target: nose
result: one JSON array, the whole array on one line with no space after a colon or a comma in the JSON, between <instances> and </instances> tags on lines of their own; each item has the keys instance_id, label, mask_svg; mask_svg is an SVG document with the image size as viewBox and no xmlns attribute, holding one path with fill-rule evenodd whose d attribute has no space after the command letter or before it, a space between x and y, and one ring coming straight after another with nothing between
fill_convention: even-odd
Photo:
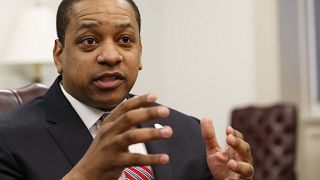
<instances>
[{"instance_id":1,"label":"nose","mask_svg":"<svg viewBox=\"0 0 320 180\"><path fill-rule=\"evenodd\" d=\"M110 42L103 45L99 54L97 58L97 62L100 64L105 64L109 66L114 66L122 62L123 61L123 57L117 48L116 44L114 44Z\"/></svg>"}]
</instances>

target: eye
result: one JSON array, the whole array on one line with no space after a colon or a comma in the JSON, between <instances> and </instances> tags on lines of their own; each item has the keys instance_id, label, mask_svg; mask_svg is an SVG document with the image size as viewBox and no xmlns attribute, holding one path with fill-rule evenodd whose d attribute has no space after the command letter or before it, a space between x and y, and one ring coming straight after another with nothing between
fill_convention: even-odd
<instances>
[{"instance_id":1,"label":"eye","mask_svg":"<svg viewBox=\"0 0 320 180\"><path fill-rule=\"evenodd\" d=\"M132 37L128 35L123 35L125 36L121 36L119 40L119 43L123 45L127 46L133 43L134 43L134 39Z\"/></svg>"},{"instance_id":2,"label":"eye","mask_svg":"<svg viewBox=\"0 0 320 180\"><path fill-rule=\"evenodd\" d=\"M83 38L81 41L81 44L85 46L91 46L97 44L97 40L96 42L95 38L91 37L85 37L87 38Z\"/></svg>"}]
</instances>

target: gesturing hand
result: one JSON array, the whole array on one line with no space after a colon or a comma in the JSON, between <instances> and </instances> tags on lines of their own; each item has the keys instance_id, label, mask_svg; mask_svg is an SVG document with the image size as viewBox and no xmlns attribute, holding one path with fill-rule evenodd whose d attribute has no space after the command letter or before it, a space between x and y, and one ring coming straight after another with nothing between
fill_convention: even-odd
<instances>
[{"instance_id":1,"label":"gesturing hand","mask_svg":"<svg viewBox=\"0 0 320 180\"><path fill-rule=\"evenodd\" d=\"M161 106L156 106L144 108L144 106L148 105L156 101L156 95L148 94L143 96L137 96L127 100L121 104L111 112L109 116L105 118L99 131L86 153L76 166L63 178L66 179L92 179L97 180L102 179L106 179L110 180L119 178L122 171L125 167L131 166L152 165L160 165L168 163L169 159L168 155L164 154L145 155L137 153L130 153L128 150L128 146L132 144L171 137L172 133L172 129L170 127L166 126L160 129L152 128L134 128L139 124L153 119L166 118L169 114L169 108Z\"/></svg>"},{"instance_id":2,"label":"gesturing hand","mask_svg":"<svg viewBox=\"0 0 320 180\"><path fill-rule=\"evenodd\" d=\"M206 148L207 163L212 175L218 180L231 180L252 179L253 172L252 159L250 147L248 143L244 141L242 134L229 126L226 131L227 135L226 141L228 145L227 149L222 149L219 145L217 141L213 125L212 120L208 118L203 118L201 121L201 129L203 138L205 142Z\"/></svg>"}]
</instances>

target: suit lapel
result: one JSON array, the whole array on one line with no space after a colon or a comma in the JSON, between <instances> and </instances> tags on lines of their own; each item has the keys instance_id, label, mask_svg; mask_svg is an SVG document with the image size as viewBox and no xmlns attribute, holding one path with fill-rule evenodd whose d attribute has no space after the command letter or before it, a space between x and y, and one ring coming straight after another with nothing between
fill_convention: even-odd
<instances>
[{"instance_id":1,"label":"suit lapel","mask_svg":"<svg viewBox=\"0 0 320 180\"><path fill-rule=\"evenodd\" d=\"M163 153L170 155L168 144L168 140L155 140L157 141L152 141L145 143L146 145L147 150L149 154L163 154ZM170 162L166 165L156 166L152 166L153 171L155 176L155 179L162 179L171 180L173 175L173 172L172 167ZM150 128L154 128L154 124L157 123L161 124L165 121L163 120L153 120L155 121L151 121L141 124L141 127L144 128L148 127Z\"/></svg>"},{"instance_id":2,"label":"suit lapel","mask_svg":"<svg viewBox=\"0 0 320 180\"><path fill-rule=\"evenodd\" d=\"M67 119L69 120L65 123L61 123L51 126L53 127L48 128L48 131L51 135L61 150L65 155L69 161L72 166L73 166L80 160L87 150L90 145L92 141L92 137L91 136L87 131L88 131L85 126L84 128L80 123L74 122L74 119Z\"/></svg>"},{"instance_id":3,"label":"suit lapel","mask_svg":"<svg viewBox=\"0 0 320 180\"><path fill-rule=\"evenodd\" d=\"M59 77L45 95L45 102L46 120L53 124L47 128L47 130L71 164L73 166L78 162L87 150L91 143L93 139L88 130L78 115L67 100L61 90L59 86Z\"/></svg>"}]
</instances>

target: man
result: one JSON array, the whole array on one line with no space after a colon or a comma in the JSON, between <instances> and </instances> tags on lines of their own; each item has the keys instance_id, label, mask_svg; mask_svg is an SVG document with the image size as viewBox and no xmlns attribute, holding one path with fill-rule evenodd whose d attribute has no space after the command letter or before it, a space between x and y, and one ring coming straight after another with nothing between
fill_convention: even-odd
<instances>
[{"instance_id":1,"label":"man","mask_svg":"<svg viewBox=\"0 0 320 180\"><path fill-rule=\"evenodd\" d=\"M60 75L45 95L36 99L16 110L2 116L0 126L0 179L30 179L35 180L40 179L89 180L130 178L127 169L136 166L151 167L150 175L158 179L172 180L203 179L232 179L251 179L253 174L252 159L249 145L243 139L242 134L228 126L226 131L229 148L221 149L217 142L211 121L208 117L201 120L201 131L198 120L161 105L156 105L156 96L151 93L140 96L128 95L142 67L140 58L142 51L140 35L140 13L132 0L63 0L58 9L57 22L58 39L55 43L53 54L55 64Z\"/></svg>"}]
</instances>

